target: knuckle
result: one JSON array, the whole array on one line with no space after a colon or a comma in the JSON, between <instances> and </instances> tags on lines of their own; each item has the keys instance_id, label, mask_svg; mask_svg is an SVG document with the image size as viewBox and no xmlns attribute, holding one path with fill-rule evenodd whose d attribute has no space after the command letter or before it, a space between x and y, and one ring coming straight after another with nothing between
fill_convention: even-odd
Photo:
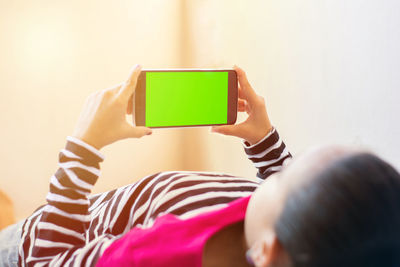
<instances>
[{"instance_id":1,"label":"knuckle","mask_svg":"<svg viewBox=\"0 0 400 267\"><path fill-rule=\"evenodd\" d=\"M258 96L258 101L257 102L261 107L261 105L265 105L265 98L262 96Z\"/></svg>"}]
</instances>

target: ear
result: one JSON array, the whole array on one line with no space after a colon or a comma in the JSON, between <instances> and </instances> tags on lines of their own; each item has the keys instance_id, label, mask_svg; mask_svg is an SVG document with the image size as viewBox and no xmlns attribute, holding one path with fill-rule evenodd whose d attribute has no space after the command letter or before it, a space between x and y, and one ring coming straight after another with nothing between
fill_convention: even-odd
<instances>
[{"instance_id":1,"label":"ear","mask_svg":"<svg viewBox=\"0 0 400 267\"><path fill-rule=\"evenodd\" d=\"M287 252L281 243L275 235L274 236L271 243L268 262L268 265L265 266L291 266L291 262L289 256Z\"/></svg>"},{"instance_id":2,"label":"ear","mask_svg":"<svg viewBox=\"0 0 400 267\"><path fill-rule=\"evenodd\" d=\"M262 267L279 266L283 263L287 263L288 261L287 253L275 235L268 240L264 240L255 247L255 263L257 267ZM283 264L284 267L287 264Z\"/></svg>"}]
</instances>

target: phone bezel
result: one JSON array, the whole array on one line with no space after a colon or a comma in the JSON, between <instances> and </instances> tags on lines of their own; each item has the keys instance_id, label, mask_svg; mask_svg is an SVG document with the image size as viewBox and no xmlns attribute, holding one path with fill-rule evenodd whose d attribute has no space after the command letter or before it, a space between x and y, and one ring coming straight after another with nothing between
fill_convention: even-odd
<instances>
[{"instance_id":1,"label":"phone bezel","mask_svg":"<svg viewBox=\"0 0 400 267\"><path fill-rule=\"evenodd\" d=\"M191 69L143 69L139 75L133 100L134 114L134 125L139 126L145 126L145 119L146 87L146 72L228 72L228 101L227 124L213 124L189 125L169 126L165 126L149 127L152 128L170 128L193 127L233 124L237 121L238 89L237 75L235 69Z\"/></svg>"}]
</instances>

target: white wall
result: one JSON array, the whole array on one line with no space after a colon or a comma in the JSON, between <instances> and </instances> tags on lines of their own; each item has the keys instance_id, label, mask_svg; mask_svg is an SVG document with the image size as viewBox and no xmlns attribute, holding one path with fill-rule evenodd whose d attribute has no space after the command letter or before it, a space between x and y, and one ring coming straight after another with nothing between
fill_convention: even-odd
<instances>
[{"instance_id":1,"label":"white wall","mask_svg":"<svg viewBox=\"0 0 400 267\"><path fill-rule=\"evenodd\" d=\"M210 0L195 0L186 5L191 18L187 33L192 49L191 65L204 67L240 65L247 71L249 78L257 92L265 97L271 119L284 137L292 152L299 152L314 144L332 143L359 144L369 147L400 167L400 154L397 150L400 146L400 126L398 117L400 113L400 54L399 50L400 44L400 2L395 0L376 1L368 0L310 0L306 1L300 0L285 1L243 0L216 1ZM208 163L205 167L251 176L256 172L241 154L242 149L235 139L213 136L204 131L202 137L208 150Z\"/></svg>"},{"instance_id":2,"label":"white wall","mask_svg":"<svg viewBox=\"0 0 400 267\"><path fill-rule=\"evenodd\" d=\"M398 117L399 111L400 58L399 2L394 0L375 1L369 0L304 0L281 1L249 0L183 0L111 1L56 1L0 0L0 123L2 131L0 135L0 188L8 192L16 204L17 218L23 218L44 201L49 179L56 169L58 151L64 146L66 135L71 134L85 98L90 92L111 86L126 78L130 66L138 62L147 67L229 67L236 63L245 69L255 89L266 98L270 116L291 149L295 154L314 144L335 142L366 145L400 166ZM96 193L129 183L145 175L158 171L172 169L222 171L250 177L255 175L255 170L244 155L240 140L208 133L208 127L199 129L157 130L152 136L137 140L122 141L103 150L107 160L102 164L102 176L95 188Z\"/></svg>"},{"instance_id":3,"label":"white wall","mask_svg":"<svg viewBox=\"0 0 400 267\"><path fill-rule=\"evenodd\" d=\"M175 67L181 63L180 51L181 11L180 0L112 1L40 1L17 0L13 1L0 1L0 121L1 128L0 149L0 188L8 193L16 205L16 214L19 219L27 216L38 206L44 203L50 177L57 169L57 158L59 150L64 146L66 136L72 134L77 119L85 99L91 92L109 87L126 79L130 69L135 63L140 63L145 67ZM122 141L104 149L106 159L102 166L102 175L95 188L95 192L111 189L131 182L143 176L157 171L169 169L180 169L181 164L179 151L179 131L164 130L139 140Z\"/></svg>"}]
</instances>

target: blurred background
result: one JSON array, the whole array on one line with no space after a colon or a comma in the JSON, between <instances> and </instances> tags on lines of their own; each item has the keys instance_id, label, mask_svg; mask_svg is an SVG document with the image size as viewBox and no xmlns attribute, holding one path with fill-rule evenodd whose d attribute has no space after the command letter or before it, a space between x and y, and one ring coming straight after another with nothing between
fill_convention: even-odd
<instances>
[{"instance_id":1,"label":"blurred background","mask_svg":"<svg viewBox=\"0 0 400 267\"><path fill-rule=\"evenodd\" d=\"M115 85L125 79L132 65L139 63L148 68L199 67L230 67L236 64L245 69L253 86L259 94L265 97L271 120L295 155L314 145L332 143L360 145L377 152L396 166L400 167L400 125L397 117L400 113L400 52L400 2L395 0L374 1L370 0L303 0L281 1L249 0L170 0L58 1L0 0L0 126L0 188L8 193L14 202L18 219L26 217L38 206L44 203L50 177L57 169L58 152L64 146L66 136L71 135L86 97L92 92ZM124 140L102 149L107 159L102 164L102 175L95 187L95 193L104 191L133 182L148 174L168 170L200 170L226 172L240 176L255 177L256 170L246 158L240 140L209 133L209 127L200 128L155 130L152 136L141 139Z\"/></svg>"}]
</instances>

